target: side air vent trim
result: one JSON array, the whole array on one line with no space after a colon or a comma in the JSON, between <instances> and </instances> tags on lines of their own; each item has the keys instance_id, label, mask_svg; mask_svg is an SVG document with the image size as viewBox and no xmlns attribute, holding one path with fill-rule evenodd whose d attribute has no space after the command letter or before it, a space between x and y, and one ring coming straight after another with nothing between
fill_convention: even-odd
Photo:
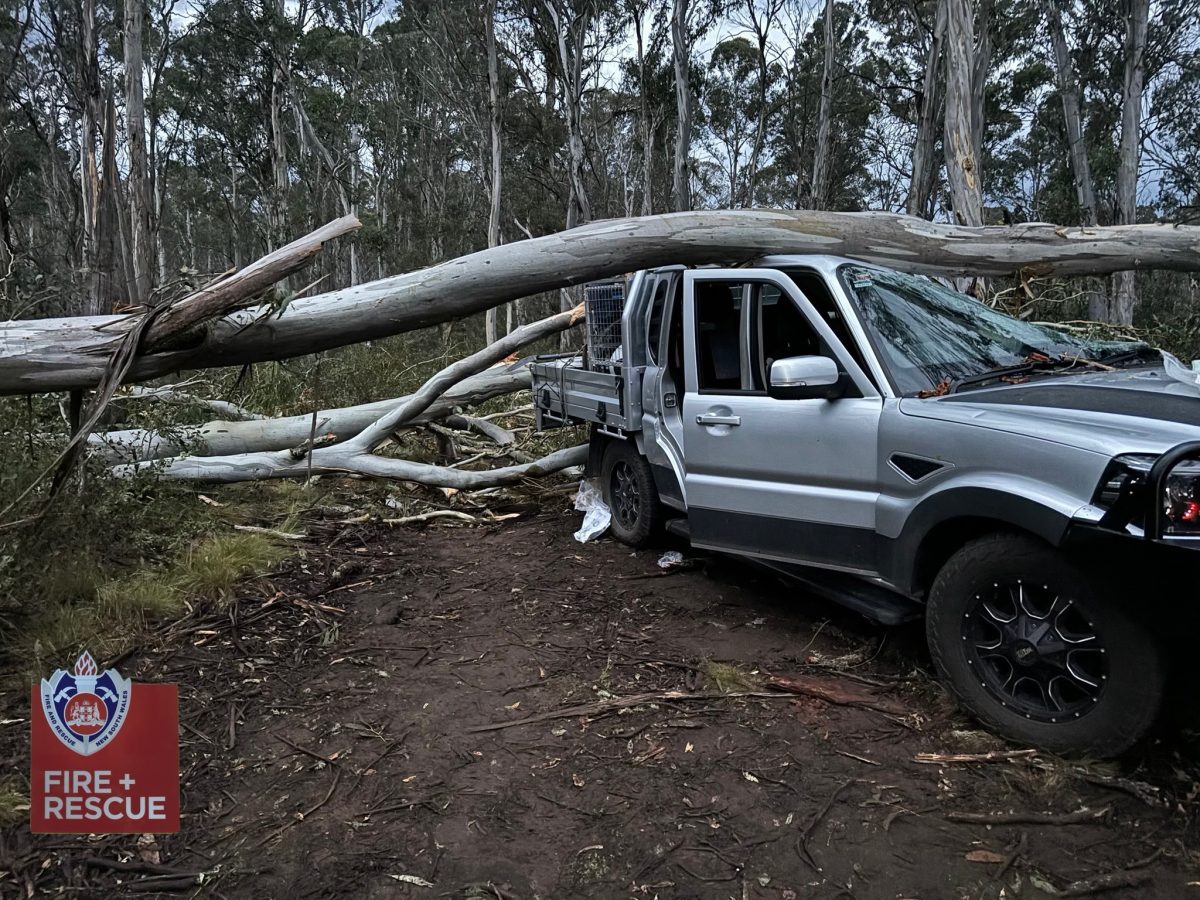
<instances>
[{"instance_id":1,"label":"side air vent trim","mask_svg":"<svg viewBox=\"0 0 1200 900\"><path fill-rule=\"evenodd\" d=\"M950 466L946 461L935 460L906 453L894 453L887 459L890 466L910 482L917 483Z\"/></svg>"}]
</instances>

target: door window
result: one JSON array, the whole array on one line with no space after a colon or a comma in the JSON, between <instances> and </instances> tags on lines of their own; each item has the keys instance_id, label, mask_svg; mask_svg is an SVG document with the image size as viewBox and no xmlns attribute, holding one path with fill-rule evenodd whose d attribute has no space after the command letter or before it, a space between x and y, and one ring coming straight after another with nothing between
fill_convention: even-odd
<instances>
[{"instance_id":1,"label":"door window","mask_svg":"<svg viewBox=\"0 0 1200 900\"><path fill-rule=\"evenodd\" d=\"M703 392L729 393L751 388L743 376L749 372L749 362L746 358L743 324L743 313L748 300L751 286L747 283L719 281L707 282L696 281L694 295L699 389Z\"/></svg>"},{"instance_id":2,"label":"door window","mask_svg":"<svg viewBox=\"0 0 1200 900\"><path fill-rule=\"evenodd\" d=\"M758 287L758 307L756 343L757 351L754 372L754 382L756 390L766 390L771 364L776 360L797 356L826 355L821 340L805 316L789 298L775 284L763 284Z\"/></svg>"},{"instance_id":3,"label":"door window","mask_svg":"<svg viewBox=\"0 0 1200 900\"><path fill-rule=\"evenodd\" d=\"M670 280L670 276L662 276L657 279L650 308L647 329L647 347L651 363L657 365L659 361L659 353L664 313Z\"/></svg>"}]
</instances>

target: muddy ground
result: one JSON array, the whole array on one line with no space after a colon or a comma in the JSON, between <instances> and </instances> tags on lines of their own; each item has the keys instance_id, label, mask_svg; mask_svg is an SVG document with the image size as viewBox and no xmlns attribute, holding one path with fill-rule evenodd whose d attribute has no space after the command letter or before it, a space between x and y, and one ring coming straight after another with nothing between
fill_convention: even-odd
<instances>
[{"instance_id":1,"label":"muddy ground","mask_svg":"<svg viewBox=\"0 0 1200 900\"><path fill-rule=\"evenodd\" d=\"M137 679L180 684L184 814L181 834L156 838L31 836L25 827L6 832L0 851L0 895L82 897L167 895L254 898L825 898L1174 897L1200 896L1192 770L1179 732L1167 732L1121 765L1081 765L1034 754L978 763L922 762L919 754L1011 752L960 716L930 678L919 629L878 629L741 562L702 556L666 575L655 565L660 552L634 552L608 539L582 546L571 538L579 517L558 499L491 526L385 530L377 526L319 526L279 574L243 586L229 611L188 617L119 663ZM20 724L0 728L0 766L27 771L27 734ZM806 678L807 696L775 691L769 677ZM2 718L28 720L24 698L8 697ZM1008 816L1004 825L956 821L961 813Z\"/></svg>"}]
</instances>

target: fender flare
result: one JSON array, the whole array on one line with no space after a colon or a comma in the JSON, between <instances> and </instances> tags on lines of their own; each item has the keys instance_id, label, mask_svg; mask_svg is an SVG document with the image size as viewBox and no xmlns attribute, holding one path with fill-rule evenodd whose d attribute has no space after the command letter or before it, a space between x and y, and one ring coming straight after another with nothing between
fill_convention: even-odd
<instances>
[{"instance_id":1,"label":"fender flare","mask_svg":"<svg viewBox=\"0 0 1200 900\"><path fill-rule=\"evenodd\" d=\"M928 585L922 583L922 555L926 547L926 539L940 527L956 520L980 520L1009 526L1034 535L1057 547L1063 545L1071 519L1070 515L1037 499L992 488L964 486L944 490L920 502L909 515L899 536L890 542L890 559L881 561L890 581L909 595L921 594Z\"/></svg>"}]
</instances>

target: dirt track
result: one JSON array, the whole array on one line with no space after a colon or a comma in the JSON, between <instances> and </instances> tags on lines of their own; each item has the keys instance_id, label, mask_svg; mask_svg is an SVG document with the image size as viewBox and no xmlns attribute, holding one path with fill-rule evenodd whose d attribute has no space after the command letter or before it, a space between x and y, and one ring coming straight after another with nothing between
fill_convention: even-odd
<instances>
[{"instance_id":1,"label":"dirt track","mask_svg":"<svg viewBox=\"0 0 1200 900\"><path fill-rule=\"evenodd\" d=\"M656 553L635 553L611 540L582 546L570 538L578 517L555 510L477 529L329 530L272 581L248 586L230 615L188 620L120 666L140 680L179 681L183 701L184 830L137 852L133 838L32 838L24 827L4 835L0 893L31 889L83 897L174 889L176 896L271 897L555 898L574 897L850 898L1043 897L1082 879L1106 876L1115 885L1104 897L1188 897L1200 875L1184 772L1149 787L1130 780L1113 789L1094 782L1115 775L1154 778L1131 767L1084 768L1041 757L976 764L925 764L919 753L1004 750L953 710L925 672L919 632L879 630L737 562L702 557L688 570L660 574ZM759 677L814 675L831 691L869 695L876 710L784 694L767 698L717 695L766 692ZM951 821L946 813L1076 813L1075 825L1031 821L989 826ZM490 730L478 729L599 701L594 711ZM3 763L28 767L24 740L4 731ZM657 699L616 710L620 698L667 691L701 694L701 699ZM1171 745L1140 761L1148 772L1171 772ZM134 861L126 872L84 863L89 859ZM705 661L730 662L754 677L743 681ZM29 713L12 697L4 717Z\"/></svg>"}]
</instances>

